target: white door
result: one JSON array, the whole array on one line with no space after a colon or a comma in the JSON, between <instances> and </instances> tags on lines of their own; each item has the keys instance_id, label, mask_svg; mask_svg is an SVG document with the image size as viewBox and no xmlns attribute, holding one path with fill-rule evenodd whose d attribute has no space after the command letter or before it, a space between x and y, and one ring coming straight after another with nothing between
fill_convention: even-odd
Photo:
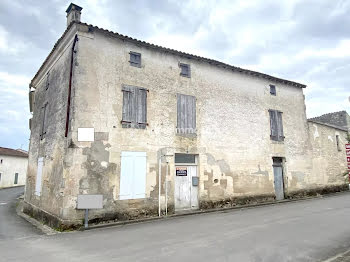
<instances>
[{"instance_id":1,"label":"white door","mask_svg":"<svg viewBox=\"0 0 350 262\"><path fill-rule=\"evenodd\" d=\"M197 177L197 166L176 166L175 181L175 210L179 210L198 209L198 185L193 185L193 177Z\"/></svg>"}]
</instances>

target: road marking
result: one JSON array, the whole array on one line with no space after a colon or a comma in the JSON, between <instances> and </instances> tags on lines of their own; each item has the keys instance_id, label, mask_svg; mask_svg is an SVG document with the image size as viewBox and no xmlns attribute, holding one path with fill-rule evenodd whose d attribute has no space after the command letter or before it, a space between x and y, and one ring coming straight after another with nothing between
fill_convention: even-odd
<instances>
[{"instance_id":1,"label":"road marking","mask_svg":"<svg viewBox=\"0 0 350 262\"><path fill-rule=\"evenodd\" d=\"M6 205L8 203L4 202L0 202L0 205Z\"/></svg>"}]
</instances>

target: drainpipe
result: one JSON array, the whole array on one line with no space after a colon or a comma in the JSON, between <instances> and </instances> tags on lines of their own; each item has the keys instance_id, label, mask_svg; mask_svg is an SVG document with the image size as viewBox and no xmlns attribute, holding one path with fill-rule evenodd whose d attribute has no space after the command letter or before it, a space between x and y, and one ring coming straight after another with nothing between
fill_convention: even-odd
<instances>
[{"instance_id":1,"label":"drainpipe","mask_svg":"<svg viewBox=\"0 0 350 262\"><path fill-rule=\"evenodd\" d=\"M74 55L75 51L74 51L77 40L78 42L78 37L76 34L73 42L71 55L70 70L69 82L68 95L67 109L66 120L65 137L67 137L68 133L69 124L70 114L71 95L72 83L73 65Z\"/></svg>"},{"instance_id":2,"label":"drainpipe","mask_svg":"<svg viewBox=\"0 0 350 262\"><path fill-rule=\"evenodd\" d=\"M159 191L158 202L159 205L158 210L159 218L161 215L161 198L160 200L161 194L161 161L162 155L160 154L158 162L159 162L158 181L158 187Z\"/></svg>"},{"instance_id":3,"label":"drainpipe","mask_svg":"<svg viewBox=\"0 0 350 262\"><path fill-rule=\"evenodd\" d=\"M167 182L168 170L169 166L169 162L167 160L166 165L167 163L166 169L165 184L165 214L167 217L168 209L168 202L167 204L168 197L167 187L168 188Z\"/></svg>"}]
</instances>

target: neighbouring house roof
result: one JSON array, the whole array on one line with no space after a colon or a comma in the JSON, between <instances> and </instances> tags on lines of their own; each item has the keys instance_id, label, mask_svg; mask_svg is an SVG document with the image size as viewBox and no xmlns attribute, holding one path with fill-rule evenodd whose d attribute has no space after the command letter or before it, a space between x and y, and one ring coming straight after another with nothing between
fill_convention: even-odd
<instances>
[{"instance_id":1,"label":"neighbouring house roof","mask_svg":"<svg viewBox=\"0 0 350 262\"><path fill-rule=\"evenodd\" d=\"M326 126L333 128L338 129L342 131L348 132L348 130L346 128L342 127L341 127L327 123L326 123L319 121L311 119L306 120L309 122L310 122Z\"/></svg>"},{"instance_id":2,"label":"neighbouring house roof","mask_svg":"<svg viewBox=\"0 0 350 262\"><path fill-rule=\"evenodd\" d=\"M28 152L20 149L15 150L15 149L8 148L2 147L0 147L0 155L12 156L23 157L28 157Z\"/></svg>"},{"instance_id":3,"label":"neighbouring house roof","mask_svg":"<svg viewBox=\"0 0 350 262\"><path fill-rule=\"evenodd\" d=\"M344 109L343 111L333 112L324 114L320 116L311 118L307 120L314 122L322 123L330 126L339 128L345 130L349 129L350 131L350 117L346 111Z\"/></svg>"},{"instance_id":4,"label":"neighbouring house roof","mask_svg":"<svg viewBox=\"0 0 350 262\"><path fill-rule=\"evenodd\" d=\"M90 28L88 29L98 30L108 35L127 41L139 44L148 48L155 49L177 55L187 58L206 62L212 65L229 69L233 71L262 78L281 83L297 87L304 88L307 86L302 84L292 81L276 77L266 74L250 70L245 69L227 64L219 61L195 55L156 45L114 32L88 24L76 21L72 21L65 31L55 44L53 48L48 56L45 60L32 80L31 83L32 85L33 80L37 77L39 73L56 49L59 44L73 25L76 24L87 26Z\"/></svg>"}]
</instances>

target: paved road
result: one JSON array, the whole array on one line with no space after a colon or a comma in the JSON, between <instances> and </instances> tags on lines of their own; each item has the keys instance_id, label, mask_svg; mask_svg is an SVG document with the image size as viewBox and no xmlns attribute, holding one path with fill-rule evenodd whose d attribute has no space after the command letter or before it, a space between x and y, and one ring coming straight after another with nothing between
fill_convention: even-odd
<instances>
[{"instance_id":1,"label":"paved road","mask_svg":"<svg viewBox=\"0 0 350 262\"><path fill-rule=\"evenodd\" d=\"M28 237L35 235L41 234L41 231L34 227L22 218L17 215L16 210L17 198L24 193L24 186L20 187L10 188L0 189L0 244L2 240L17 239ZM1 251L0 253L0 262L1 260ZM0 245L0 251L1 249L1 243Z\"/></svg>"},{"instance_id":2,"label":"paved road","mask_svg":"<svg viewBox=\"0 0 350 262\"><path fill-rule=\"evenodd\" d=\"M218 261L274 261L278 262L289 261L322 261L350 248L350 193L325 198L247 209L182 217L144 223L92 230L83 232L61 233L50 236L33 234L25 238L18 238L0 239L0 261L82 261L86 262L107 261Z\"/></svg>"}]
</instances>

